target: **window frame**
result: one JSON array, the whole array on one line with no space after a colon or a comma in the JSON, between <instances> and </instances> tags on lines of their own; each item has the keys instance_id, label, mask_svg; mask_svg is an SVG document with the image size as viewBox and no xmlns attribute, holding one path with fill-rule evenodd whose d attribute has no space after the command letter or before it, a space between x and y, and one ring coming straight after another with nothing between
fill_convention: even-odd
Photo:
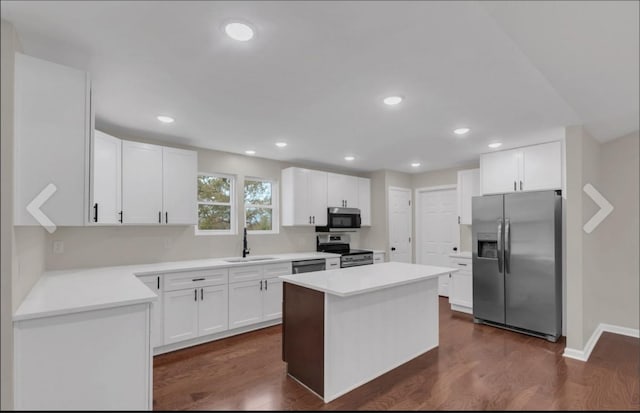
<instances>
[{"instance_id":1,"label":"window frame","mask_svg":"<svg viewBox=\"0 0 640 413\"><path fill-rule=\"evenodd\" d=\"M279 181L275 179L263 178L250 176L246 176L243 181L242 186L243 215L243 221L244 225L243 228L247 226L246 220L247 208L270 208L272 211L272 230L251 230L247 229L247 233L255 235L262 234L279 234ZM246 181L252 181L269 182L271 185L271 206L261 205L249 204L245 202L245 185Z\"/></svg>"},{"instance_id":2,"label":"window frame","mask_svg":"<svg viewBox=\"0 0 640 413\"><path fill-rule=\"evenodd\" d=\"M198 217L198 221L195 226L195 236L202 236L233 235L237 235L237 209L236 186L237 177L233 175L221 173L203 172L198 172L197 179L201 176L209 176L229 179L230 187L229 203L215 202L203 202L198 199L198 194L196 194L196 205ZM230 206L230 230L203 229L199 229L199 205L213 205Z\"/></svg>"}]
</instances>

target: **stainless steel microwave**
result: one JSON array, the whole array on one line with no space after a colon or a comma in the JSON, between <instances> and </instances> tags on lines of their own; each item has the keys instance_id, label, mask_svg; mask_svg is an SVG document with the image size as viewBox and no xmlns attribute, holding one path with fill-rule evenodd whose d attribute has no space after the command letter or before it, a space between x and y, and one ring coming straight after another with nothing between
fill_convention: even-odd
<instances>
[{"instance_id":1,"label":"stainless steel microwave","mask_svg":"<svg viewBox=\"0 0 640 413\"><path fill-rule=\"evenodd\" d=\"M356 208L329 207L328 209L327 226L316 227L316 232L321 232L340 231L357 229L361 227L361 222L360 209Z\"/></svg>"}]
</instances>

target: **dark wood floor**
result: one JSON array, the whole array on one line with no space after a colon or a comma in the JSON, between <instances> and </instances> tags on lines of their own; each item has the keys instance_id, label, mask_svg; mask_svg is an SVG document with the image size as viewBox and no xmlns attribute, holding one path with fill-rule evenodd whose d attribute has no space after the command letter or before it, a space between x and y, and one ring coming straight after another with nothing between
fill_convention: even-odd
<instances>
[{"instance_id":1,"label":"dark wood floor","mask_svg":"<svg viewBox=\"0 0 640 413\"><path fill-rule=\"evenodd\" d=\"M472 323L471 316L450 311L447 300L440 298L440 346L337 399L327 405L285 374L285 365L281 360L281 328L277 326L155 357L154 364L154 410L377 410L584 410L589 409L640 410L640 343L638 339L606 333L601 338L587 363L562 357L564 342L550 343L543 340Z\"/></svg>"}]
</instances>

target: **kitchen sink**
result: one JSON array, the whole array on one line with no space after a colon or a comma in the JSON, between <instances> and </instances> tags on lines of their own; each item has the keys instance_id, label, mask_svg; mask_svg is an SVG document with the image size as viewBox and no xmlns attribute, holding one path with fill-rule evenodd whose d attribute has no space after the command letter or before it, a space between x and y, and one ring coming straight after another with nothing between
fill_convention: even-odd
<instances>
[{"instance_id":1,"label":"kitchen sink","mask_svg":"<svg viewBox=\"0 0 640 413\"><path fill-rule=\"evenodd\" d=\"M277 259L274 257L244 257L246 258L238 257L240 258L235 258L224 260L224 261L233 263L240 262L248 262L259 261L270 260Z\"/></svg>"}]
</instances>

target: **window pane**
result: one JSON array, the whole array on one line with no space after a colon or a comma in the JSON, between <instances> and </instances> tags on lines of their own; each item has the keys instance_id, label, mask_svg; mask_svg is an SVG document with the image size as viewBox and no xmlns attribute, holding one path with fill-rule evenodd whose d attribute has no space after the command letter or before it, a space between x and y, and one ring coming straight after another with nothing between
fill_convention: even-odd
<instances>
[{"instance_id":1,"label":"window pane","mask_svg":"<svg viewBox=\"0 0 640 413\"><path fill-rule=\"evenodd\" d=\"M231 183L229 178L212 176L206 176L200 175L198 178L198 201L230 203L230 189Z\"/></svg>"},{"instance_id":2,"label":"window pane","mask_svg":"<svg viewBox=\"0 0 640 413\"><path fill-rule=\"evenodd\" d=\"M269 208L255 208L251 207L246 209L246 224L247 230L272 230L272 215L273 211Z\"/></svg>"},{"instance_id":3,"label":"window pane","mask_svg":"<svg viewBox=\"0 0 640 413\"><path fill-rule=\"evenodd\" d=\"M231 230L231 206L213 205L202 205L202 204L198 206L199 208L199 221L198 228L201 230Z\"/></svg>"},{"instance_id":4,"label":"window pane","mask_svg":"<svg viewBox=\"0 0 640 413\"><path fill-rule=\"evenodd\" d=\"M259 181L245 180L244 189L244 193L245 203L256 205L272 205L272 183L267 181Z\"/></svg>"}]
</instances>

